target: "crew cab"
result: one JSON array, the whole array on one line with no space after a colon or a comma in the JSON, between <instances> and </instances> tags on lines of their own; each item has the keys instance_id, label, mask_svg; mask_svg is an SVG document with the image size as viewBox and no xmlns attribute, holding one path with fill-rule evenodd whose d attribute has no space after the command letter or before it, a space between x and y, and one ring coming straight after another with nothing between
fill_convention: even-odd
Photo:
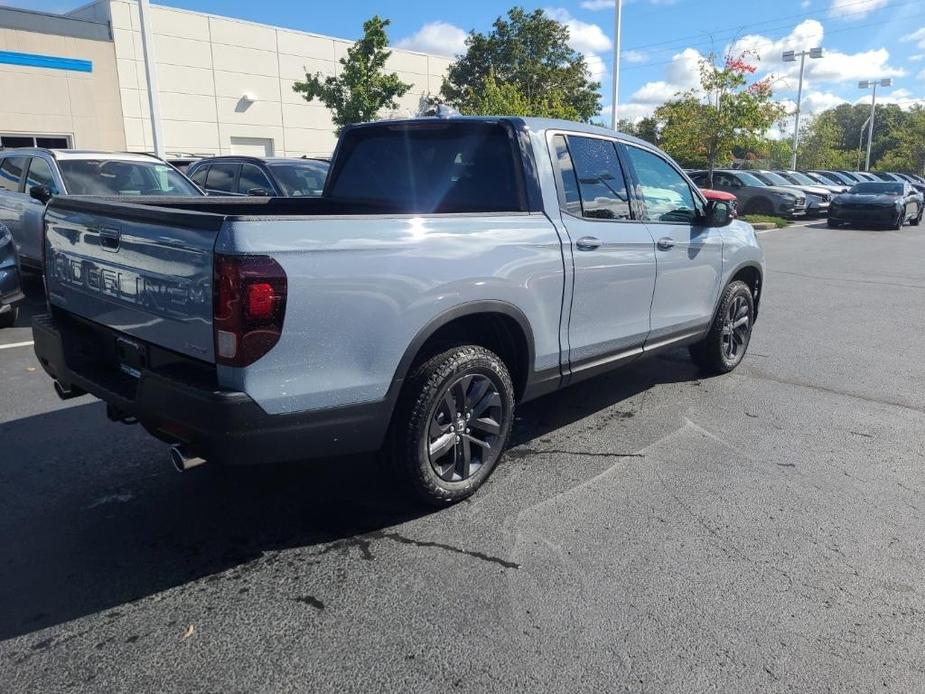
<instances>
[{"instance_id":1,"label":"crew cab","mask_svg":"<svg viewBox=\"0 0 925 694\"><path fill-rule=\"evenodd\" d=\"M0 216L12 235L22 266L29 269L40 269L44 205L53 196L61 195L104 196L203 196L202 192L173 167L151 155L126 153L113 153L78 150L54 150L39 148L14 148L0 152Z\"/></svg>"},{"instance_id":2,"label":"crew cab","mask_svg":"<svg viewBox=\"0 0 925 694\"><path fill-rule=\"evenodd\" d=\"M485 481L503 452L513 424L515 405L658 352L687 346L694 361L709 373L729 372L742 362L758 311L764 272L764 259L751 225L731 218L728 202L708 202L670 158L646 142L590 125L543 119L453 117L378 122L346 128L339 141L323 194L317 198L217 197L128 201L55 198L46 212L46 272L50 313L33 318L35 353L64 399L88 392L105 401L112 420L140 422L150 433L171 444L171 457L181 470L208 461L227 464L285 461L382 449L394 479L424 502L440 506L465 498Z\"/></svg>"}]
</instances>

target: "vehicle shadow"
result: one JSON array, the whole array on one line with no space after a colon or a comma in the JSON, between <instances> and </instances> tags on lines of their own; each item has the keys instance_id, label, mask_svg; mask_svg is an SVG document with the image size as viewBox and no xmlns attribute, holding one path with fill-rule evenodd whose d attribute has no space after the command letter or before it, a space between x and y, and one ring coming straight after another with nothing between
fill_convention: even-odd
<instances>
[{"instance_id":1,"label":"vehicle shadow","mask_svg":"<svg viewBox=\"0 0 925 694\"><path fill-rule=\"evenodd\" d=\"M14 327L27 328L31 326L32 316L45 312L45 298L43 281L40 274L24 271L21 275L21 286L26 298L19 305L19 315Z\"/></svg>"},{"instance_id":2,"label":"vehicle shadow","mask_svg":"<svg viewBox=\"0 0 925 694\"><path fill-rule=\"evenodd\" d=\"M361 456L303 464L230 469L206 465L180 475L169 466L166 447L139 429L106 421L103 404L88 399L70 407L0 424L5 464L0 470L0 533L3 561L0 570L0 641L118 607L167 590L198 590L191 583L233 569L234 577L244 577L282 549L312 547L337 541L363 543L364 536L433 512L414 507L392 493L376 456ZM697 379L697 371L684 357L666 355L576 386L520 407L511 446L521 446L556 429L609 408L620 408L620 403L655 384ZM307 564L302 574L307 585L316 580Z\"/></svg>"}]
</instances>

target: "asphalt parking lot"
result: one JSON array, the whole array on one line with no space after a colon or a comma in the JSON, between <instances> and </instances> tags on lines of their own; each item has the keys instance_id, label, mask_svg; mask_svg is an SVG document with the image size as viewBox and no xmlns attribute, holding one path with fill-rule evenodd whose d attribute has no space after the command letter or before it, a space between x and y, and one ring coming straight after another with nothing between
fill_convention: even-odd
<instances>
[{"instance_id":1,"label":"asphalt parking lot","mask_svg":"<svg viewBox=\"0 0 925 694\"><path fill-rule=\"evenodd\" d=\"M733 375L702 380L682 353L668 355L522 407L512 448L487 486L470 501L437 513L410 512L385 494L375 459L361 458L299 466L228 471L207 466L180 475L169 466L166 447L137 428L107 422L102 404L87 397L61 403L33 357L26 326L0 332L0 690L14 692L101 691L478 691L921 691L925 685L925 308L925 227L895 231L829 230L818 224L762 234L769 267L761 313L746 361ZM40 286L31 284L32 307L40 307Z\"/></svg>"}]
</instances>

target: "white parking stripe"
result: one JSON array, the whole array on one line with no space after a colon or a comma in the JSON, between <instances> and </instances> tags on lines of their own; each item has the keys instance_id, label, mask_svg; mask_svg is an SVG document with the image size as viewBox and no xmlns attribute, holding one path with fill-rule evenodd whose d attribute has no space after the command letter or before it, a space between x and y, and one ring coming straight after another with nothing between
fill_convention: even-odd
<instances>
[{"instance_id":1,"label":"white parking stripe","mask_svg":"<svg viewBox=\"0 0 925 694\"><path fill-rule=\"evenodd\" d=\"M6 344L0 344L0 350L4 349L8 349L20 347L32 346L35 343L32 341L23 342Z\"/></svg>"}]
</instances>

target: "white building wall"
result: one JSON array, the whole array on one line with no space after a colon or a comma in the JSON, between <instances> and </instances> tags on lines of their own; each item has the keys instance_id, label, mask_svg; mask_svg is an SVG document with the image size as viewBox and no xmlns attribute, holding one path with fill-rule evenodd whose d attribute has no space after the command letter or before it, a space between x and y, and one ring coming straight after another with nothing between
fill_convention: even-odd
<instances>
[{"instance_id":1,"label":"white building wall","mask_svg":"<svg viewBox=\"0 0 925 694\"><path fill-rule=\"evenodd\" d=\"M275 156L330 155L336 141L329 111L319 102L307 103L291 86L304 78L306 71L334 75L340 67L337 60L346 54L349 41L161 6L152 6L151 19L165 148L169 153L226 154L267 145ZM153 148L137 3L132 0L103 0L78 12L94 16L108 12L113 34L127 149L152 152ZM400 108L383 116L414 115L428 94L439 92L441 79L451 61L445 58L395 49L387 66L413 87L400 101ZM245 94L255 97L253 103L241 99Z\"/></svg>"}]
</instances>

